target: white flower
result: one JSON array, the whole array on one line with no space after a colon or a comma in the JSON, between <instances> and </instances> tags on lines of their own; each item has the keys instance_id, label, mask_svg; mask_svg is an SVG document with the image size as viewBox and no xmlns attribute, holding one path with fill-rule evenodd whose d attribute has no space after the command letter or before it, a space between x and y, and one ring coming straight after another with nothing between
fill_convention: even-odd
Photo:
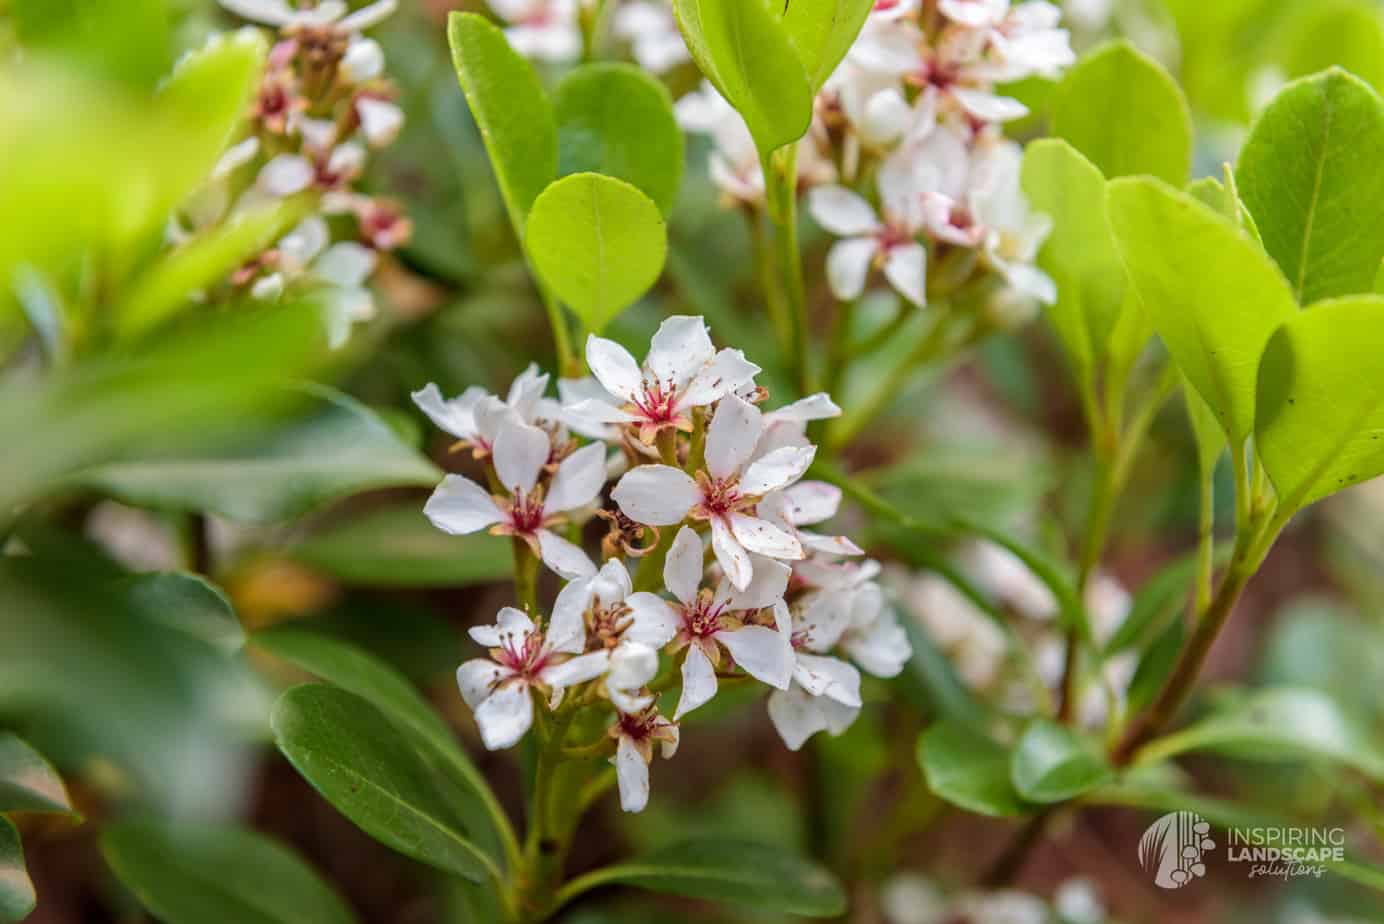
<instances>
[{"instance_id":1,"label":"white flower","mask_svg":"<svg viewBox=\"0 0 1384 924\"><path fill-rule=\"evenodd\" d=\"M609 733L617 740L617 752L610 762L615 766L622 810L633 813L641 812L646 806L649 794L649 765L652 760L654 743L660 743L662 756L667 760L676 754L680 738L678 726L665 718L653 707L634 713L620 711Z\"/></svg>"},{"instance_id":2,"label":"white flower","mask_svg":"<svg viewBox=\"0 0 1384 924\"><path fill-rule=\"evenodd\" d=\"M755 564L753 580L740 590L724 579L714 592L701 586L703 574L703 542L694 530L685 526L678 533L666 559L664 573L666 585L680 604L675 610L680 622L675 641L676 649L688 649L682 668L682 692L675 714L675 720L710 700L717 690L716 668L720 664L722 646L746 673L780 690L788 688L794 667L788 615L782 599L790 576L789 567L763 558ZM750 621L766 608L774 608L774 627Z\"/></svg>"},{"instance_id":3,"label":"white flower","mask_svg":"<svg viewBox=\"0 0 1384 924\"><path fill-rule=\"evenodd\" d=\"M396 104L369 96L361 96L356 103L356 109L360 122L362 133L371 147L378 148L385 147L393 143L398 136L404 121L404 111Z\"/></svg>"},{"instance_id":4,"label":"white flower","mask_svg":"<svg viewBox=\"0 0 1384 924\"><path fill-rule=\"evenodd\" d=\"M513 536L524 539L549 568L568 579L590 575L596 570L583 551L548 528L564 520L562 514L588 505L596 498L605 482L605 447L595 442L571 453L560 463L547 486L538 483L553 450L548 432L512 419L502 423L492 449L495 474L508 495L495 498L479 484L463 476L448 474L425 505L424 512L439 529L454 535L468 534L489 527L492 534Z\"/></svg>"},{"instance_id":5,"label":"white flower","mask_svg":"<svg viewBox=\"0 0 1384 924\"><path fill-rule=\"evenodd\" d=\"M792 641L795 661L792 687L787 691L774 691L768 702L769 715L786 746L795 752L816 732L825 730L837 736L853 722L861 707L860 676L855 667L826 653L837 645L850 623L849 597L836 593L815 592L805 597L793 608Z\"/></svg>"},{"instance_id":6,"label":"white flower","mask_svg":"<svg viewBox=\"0 0 1384 924\"><path fill-rule=\"evenodd\" d=\"M342 33L358 33L380 23L397 10L397 0L380 0L348 15L349 8L345 0L323 0L317 6L307 9L296 9L286 0L218 0L224 8L244 18L277 28L298 27L322 27L329 26Z\"/></svg>"},{"instance_id":7,"label":"white flower","mask_svg":"<svg viewBox=\"0 0 1384 924\"><path fill-rule=\"evenodd\" d=\"M339 65L343 76L349 81L358 84L380 77L384 72L385 60L382 46L375 39L355 37L350 43Z\"/></svg>"},{"instance_id":8,"label":"white flower","mask_svg":"<svg viewBox=\"0 0 1384 924\"><path fill-rule=\"evenodd\" d=\"M833 292L842 301L853 301L862 295L871 266L879 266L892 286L909 301L918 306L926 305L926 249L916 238L923 228L921 201L911 173L902 171L881 171L878 183L884 217L877 216L873 207L861 196L841 186L821 186L810 193L809 208L816 222L830 232L844 238L832 246L827 259L827 276Z\"/></svg>"},{"instance_id":9,"label":"white flower","mask_svg":"<svg viewBox=\"0 0 1384 924\"><path fill-rule=\"evenodd\" d=\"M754 575L749 553L780 560L799 560L805 555L798 539L754 512L756 504L774 492L791 486L804 474L816 454L813 446L788 446L751 460L764 428L762 413L732 393L721 400L706 433L705 467L693 476L667 465L641 465L624 474L611 496L624 514L637 523L653 526L671 526L690 518L709 522L716 558L735 587L745 591Z\"/></svg>"},{"instance_id":10,"label":"white flower","mask_svg":"<svg viewBox=\"0 0 1384 924\"><path fill-rule=\"evenodd\" d=\"M543 396L549 381L549 376L541 372L536 364L530 364L511 385L506 398L502 400L478 386L472 386L456 398L444 399L437 385L430 383L411 395L413 401L439 428L453 436L472 449L477 459L489 456L502 423L512 420L527 424L541 423L540 412L546 408Z\"/></svg>"},{"instance_id":11,"label":"white flower","mask_svg":"<svg viewBox=\"0 0 1384 924\"><path fill-rule=\"evenodd\" d=\"M990 689L999 678L1001 666L1008 652L1008 640L1003 632L983 611L946 581L932 574L920 574L911 579L904 589L904 600L926 630L933 643L951 660L961 678L971 689Z\"/></svg>"},{"instance_id":12,"label":"white flower","mask_svg":"<svg viewBox=\"0 0 1384 924\"><path fill-rule=\"evenodd\" d=\"M642 711L648 704L630 698L652 675L636 682L630 680L631 675L640 675L646 659L644 652L654 651L654 670L657 666L656 652L671 641L677 633L678 620L669 604L655 593L632 591L632 584L628 571L617 559L610 559L592 576L572 579L559 594L553 608L554 620L580 620L587 626L594 641L613 651L612 672L607 681L607 689L613 702L625 712ZM624 659L631 659L641 669L616 671L616 663L629 667Z\"/></svg>"},{"instance_id":13,"label":"white flower","mask_svg":"<svg viewBox=\"0 0 1384 924\"><path fill-rule=\"evenodd\" d=\"M981 253L986 262L1007 281L1012 288L1047 305L1055 304L1057 294L1055 282L1033 264L1052 227L1051 218L1032 212L1021 186L1022 149L1017 143L1000 140L983 146L977 153L972 166L972 208L976 221L986 229Z\"/></svg>"},{"instance_id":14,"label":"white flower","mask_svg":"<svg viewBox=\"0 0 1384 924\"><path fill-rule=\"evenodd\" d=\"M491 8L510 25L505 31L506 37L517 52L526 57L558 63L569 62L580 56L583 47L576 0L489 0Z\"/></svg>"},{"instance_id":15,"label":"white flower","mask_svg":"<svg viewBox=\"0 0 1384 924\"><path fill-rule=\"evenodd\" d=\"M606 672L609 656L605 650L583 655L585 632L579 616L576 621L554 617L546 633L538 630L531 619L521 611L508 606L500 611L495 626L474 627L469 631L473 639L491 649L489 659L474 659L461 664L456 675L463 700L472 708L487 750L505 749L517 743L531 726L533 715L532 689L557 699L565 688L591 680Z\"/></svg>"},{"instance_id":16,"label":"white flower","mask_svg":"<svg viewBox=\"0 0 1384 924\"><path fill-rule=\"evenodd\" d=\"M1058 604L1050 589L1012 552L992 542L977 541L964 546L959 555L959 563L963 572L989 596L1026 618L1047 621L1054 619L1058 612Z\"/></svg>"},{"instance_id":17,"label":"white flower","mask_svg":"<svg viewBox=\"0 0 1384 924\"><path fill-rule=\"evenodd\" d=\"M760 373L759 367L748 361L740 350L714 348L702 317L677 316L666 319L656 332L642 367L617 343L592 335L587 339L586 356L594 377L619 404L597 398L580 402L569 409L572 415L595 424L620 424L637 428L641 442L651 444L662 429L692 430L691 410L714 402Z\"/></svg>"},{"instance_id":18,"label":"white flower","mask_svg":"<svg viewBox=\"0 0 1384 924\"><path fill-rule=\"evenodd\" d=\"M647 0L632 0L621 5L613 15L612 28L616 35L631 42L635 59L644 68L654 73L663 73L688 60L690 56L671 9L666 2L651 2Z\"/></svg>"},{"instance_id":19,"label":"white flower","mask_svg":"<svg viewBox=\"0 0 1384 924\"><path fill-rule=\"evenodd\" d=\"M882 588L871 580L857 585L850 601L849 623L840 640L840 646L862 669L876 677L889 678L898 676L912 656L912 649L906 632L899 623L895 610L889 603Z\"/></svg>"}]
</instances>

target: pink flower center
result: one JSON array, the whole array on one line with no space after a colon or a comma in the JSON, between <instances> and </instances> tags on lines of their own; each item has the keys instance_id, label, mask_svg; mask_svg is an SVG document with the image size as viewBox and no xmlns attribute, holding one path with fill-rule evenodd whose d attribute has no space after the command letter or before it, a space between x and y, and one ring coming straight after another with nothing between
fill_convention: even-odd
<instances>
[{"instance_id":1,"label":"pink flower center","mask_svg":"<svg viewBox=\"0 0 1384 924\"><path fill-rule=\"evenodd\" d=\"M912 243L914 239L911 233L897 222L890 221L877 233L877 240L880 250L885 252Z\"/></svg>"},{"instance_id":2,"label":"pink flower center","mask_svg":"<svg viewBox=\"0 0 1384 924\"><path fill-rule=\"evenodd\" d=\"M510 511L510 524L515 532L522 535L535 533L544 526L545 519L544 510L544 500L540 489L536 489L527 495L519 494L514 497Z\"/></svg>"},{"instance_id":3,"label":"pink flower center","mask_svg":"<svg viewBox=\"0 0 1384 924\"><path fill-rule=\"evenodd\" d=\"M650 421L660 423L674 421L676 414L677 388L670 382L665 382L644 380L642 393L634 402L640 414Z\"/></svg>"},{"instance_id":4,"label":"pink flower center","mask_svg":"<svg viewBox=\"0 0 1384 924\"><path fill-rule=\"evenodd\" d=\"M703 590L692 605L683 605L681 609L683 625L682 632L688 639L698 639L709 638L722 628L721 620L726 608L724 603L719 604L715 603L713 595L708 591Z\"/></svg>"},{"instance_id":5,"label":"pink flower center","mask_svg":"<svg viewBox=\"0 0 1384 924\"><path fill-rule=\"evenodd\" d=\"M737 509L745 500L738 490L738 478L716 479L708 477L702 480L702 499L700 511L704 518L723 516Z\"/></svg>"},{"instance_id":6,"label":"pink flower center","mask_svg":"<svg viewBox=\"0 0 1384 924\"><path fill-rule=\"evenodd\" d=\"M620 734L637 743L652 739L660 724L660 718L656 710L649 709L637 715L631 715L620 712L618 722Z\"/></svg>"},{"instance_id":7,"label":"pink flower center","mask_svg":"<svg viewBox=\"0 0 1384 924\"><path fill-rule=\"evenodd\" d=\"M513 637L503 637L500 648L495 651L494 656L496 661L526 679L534 678L547 664L550 654L543 642L542 634L536 631L528 633L517 645Z\"/></svg>"}]
</instances>

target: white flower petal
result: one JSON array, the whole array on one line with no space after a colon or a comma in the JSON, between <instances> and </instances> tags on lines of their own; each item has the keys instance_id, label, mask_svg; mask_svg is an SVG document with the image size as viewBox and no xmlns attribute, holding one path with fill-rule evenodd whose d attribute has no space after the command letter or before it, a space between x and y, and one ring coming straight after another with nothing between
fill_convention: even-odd
<instances>
[{"instance_id":1,"label":"white flower petal","mask_svg":"<svg viewBox=\"0 0 1384 924\"><path fill-rule=\"evenodd\" d=\"M830 519L837 514L842 498L842 489L828 483L816 481L801 481L783 490L780 495L787 501L789 520L795 525L813 525Z\"/></svg>"},{"instance_id":2,"label":"white flower petal","mask_svg":"<svg viewBox=\"0 0 1384 924\"><path fill-rule=\"evenodd\" d=\"M340 20L338 28L346 32L359 32L372 27L394 14L397 9L397 0L377 0L372 4L362 8Z\"/></svg>"},{"instance_id":3,"label":"white flower petal","mask_svg":"<svg viewBox=\"0 0 1384 924\"><path fill-rule=\"evenodd\" d=\"M815 459L816 448L812 446L802 447L785 447L772 451L749 465L740 482L740 493L747 495L762 495L785 488L800 479Z\"/></svg>"},{"instance_id":4,"label":"white flower petal","mask_svg":"<svg viewBox=\"0 0 1384 924\"><path fill-rule=\"evenodd\" d=\"M859 708L862 704L860 693L861 678L856 668L837 658L807 653L798 653L794 679L814 696L827 696L843 705Z\"/></svg>"},{"instance_id":5,"label":"white flower petal","mask_svg":"<svg viewBox=\"0 0 1384 924\"><path fill-rule=\"evenodd\" d=\"M281 154L269 161L261 170L257 179L258 186L265 193L274 197L287 197L307 189L315 180L315 172L310 162L301 156Z\"/></svg>"},{"instance_id":6,"label":"white flower petal","mask_svg":"<svg viewBox=\"0 0 1384 924\"><path fill-rule=\"evenodd\" d=\"M787 689L791 680L795 661L790 639L786 634L762 626L753 625L733 630L723 630L715 633L714 638L728 649L738 665L755 678L777 689Z\"/></svg>"},{"instance_id":7,"label":"white flower petal","mask_svg":"<svg viewBox=\"0 0 1384 924\"><path fill-rule=\"evenodd\" d=\"M766 557L784 560L797 560L805 557L801 545L796 538L765 520L740 513L733 513L730 517L730 527L736 539L747 550Z\"/></svg>"},{"instance_id":8,"label":"white flower petal","mask_svg":"<svg viewBox=\"0 0 1384 924\"><path fill-rule=\"evenodd\" d=\"M578 578L568 582L559 593L554 603L546 635L547 644L557 652L575 654L581 653L585 646L585 614L591 605L593 594L592 579Z\"/></svg>"},{"instance_id":9,"label":"white flower petal","mask_svg":"<svg viewBox=\"0 0 1384 924\"><path fill-rule=\"evenodd\" d=\"M405 116L401 107L390 102L369 97L361 97L356 104L356 110L360 120L361 130L369 144L374 148L386 147L396 140L402 128Z\"/></svg>"},{"instance_id":10,"label":"white flower petal","mask_svg":"<svg viewBox=\"0 0 1384 924\"><path fill-rule=\"evenodd\" d=\"M528 685L521 682L510 682L499 688L474 709L474 713L484 746L491 751L505 749L517 744L531 727L533 716L533 704Z\"/></svg>"},{"instance_id":11,"label":"white flower petal","mask_svg":"<svg viewBox=\"0 0 1384 924\"><path fill-rule=\"evenodd\" d=\"M728 597L728 605L731 610L756 610L771 606L782 600L791 576L791 567L776 560L765 558L755 558L752 563L753 575L751 581L744 590L733 590Z\"/></svg>"},{"instance_id":12,"label":"white flower petal","mask_svg":"<svg viewBox=\"0 0 1384 924\"><path fill-rule=\"evenodd\" d=\"M912 655L912 650L905 630L900 626L893 610L887 608L864 631L851 631L842 639L842 646L855 662L868 673L881 678L891 678L899 675Z\"/></svg>"},{"instance_id":13,"label":"white flower petal","mask_svg":"<svg viewBox=\"0 0 1384 924\"><path fill-rule=\"evenodd\" d=\"M217 0L222 7L240 17L267 25L277 27L285 25L293 19L295 12L286 0Z\"/></svg>"},{"instance_id":14,"label":"white flower petal","mask_svg":"<svg viewBox=\"0 0 1384 924\"><path fill-rule=\"evenodd\" d=\"M666 587L681 603L691 606L696 599L703 575L704 547L701 537L691 527L683 526L679 530L665 559L663 575Z\"/></svg>"},{"instance_id":15,"label":"white flower petal","mask_svg":"<svg viewBox=\"0 0 1384 924\"><path fill-rule=\"evenodd\" d=\"M714 697L717 690L717 683L714 667L698 645L693 645L688 648L681 672L682 688L679 701L674 716L675 721L679 720L687 713L704 704Z\"/></svg>"},{"instance_id":16,"label":"white flower petal","mask_svg":"<svg viewBox=\"0 0 1384 924\"><path fill-rule=\"evenodd\" d=\"M593 424L618 424L638 422L641 418L600 399L585 399L567 407L566 411L573 419Z\"/></svg>"},{"instance_id":17,"label":"white flower petal","mask_svg":"<svg viewBox=\"0 0 1384 924\"><path fill-rule=\"evenodd\" d=\"M424 506L424 513L437 529L455 535L463 535L475 532L501 521L504 517L487 490L469 479L455 474L447 474Z\"/></svg>"},{"instance_id":18,"label":"white flower petal","mask_svg":"<svg viewBox=\"0 0 1384 924\"><path fill-rule=\"evenodd\" d=\"M610 658L610 668L606 683L610 690L633 691L641 689L655 677L658 671L659 661L658 651L653 647L637 642L625 641L616 647ZM624 709L629 712L636 710Z\"/></svg>"},{"instance_id":19,"label":"white flower petal","mask_svg":"<svg viewBox=\"0 0 1384 924\"><path fill-rule=\"evenodd\" d=\"M658 649L669 643L676 634L679 624L678 616L667 602L654 593L640 592L626 596L624 603L629 608L631 623L622 636L623 641L639 643Z\"/></svg>"},{"instance_id":20,"label":"white flower petal","mask_svg":"<svg viewBox=\"0 0 1384 924\"><path fill-rule=\"evenodd\" d=\"M708 428L705 451L707 469L714 478L723 479L735 476L752 455L763 429L762 413L755 407L731 393L721 400Z\"/></svg>"},{"instance_id":21,"label":"white flower petal","mask_svg":"<svg viewBox=\"0 0 1384 924\"><path fill-rule=\"evenodd\" d=\"M1025 117L1030 110L1023 104L1015 100L984 91L964 88L954 88L950 93L969 114L980 120L990 122L1006 122Z\"/></svg>"},{"instance_id":22,"label":"white flower petal","mask_svg":"<svg viewBox=\"0 0 1384 924\"><path fill-rule=\"evenodd\" d=\"M752 566L749 555L738 541L724 518L719 517L711 519L712 543L717 560L726 576L737 589L743 589L749 586L753 576Z\"/></svg>"},{"instance_id":23,"label":"white flower petal","mask_svg":"<svg viewBox=\"0 0 1384 924\"><path fill-rule=\"evenodd\" d=\"M456 399L446 400L436 384L428 383L425 387L411 394L412 401L440 429L460 439L472 439L475 435L474 405L485 393L483 388L474 385Z\"/></svg>"},{"instance_id":24,"label":"white flower petal","mask_svg":"<svg viewBox=\"0 0 1384 924\"><path fill-rule=\"evenodd\" d=\"M891 248L885 257L884 274L894 288L909 301L918 307L926 306L926 268L927 252L924 246L916 242Z\"/></svg>"},{"instance_id":25,"label":"white flower petal","mask_svg":"<svg viewBox=\"0 0 1384 924\"><path fill-rule=\"evenodd\" d=\"M252 160L258 155L260 144L258 137L251 136L233 146L222 155L213 169L212 180L217 181L225 179L237 169Z\"/></svg>"},{"instance_id":26,"label":"white flower petal","mask_svg":"<svg viewBox=\"0 0 1384 924\"><path fill-rule=\"evenodd\" d=\"M654 335L645 362L645 367L658 381L680 389L705 365L712 360L716 352L702 317L674 316L665 320Z\"/></svg>"},{"instance_id":27,"label":"white flower petal","mask_svg":"<svg viewBox=\"0 0 1384 924\"><path fill-rule=\"evenodd\" d=\"M376 252L356 242L341 242L331 246L313 265L313 274L324 281L340 287L360 287L374 271L378 260Z\"/></svg>"},{"instance_id":28,"label":"white flower petal","mask_svg":"<svg viewBox=\"0 0 1384 924\"><path fill-rule=\"evenodd\" d=\"M826 555L839 556L856 556L864 554L864 550L846 536L827 536L803 530L798 530L796 536L805 550L818 552Z\"/></svg>"},{"instance_id":29,"label":"white flower petal","mask_svg":"<svg viewBox=\"0 0 1384 924\"><path fill-rule=\"evenodd\" d=\"M819 392L768 413L764 418L770 422L807 422L835 418L841 416L843 410L824 392Z\"/></svg>"},{"instance_id":30,"label":"white flower petal","mask_svg":"<svg viewBox=\"0 0 1384 924\"><path fill-rule=\"evenodd\" d=\"M578 546L559 536L550 530L540 529L537 534L542 560L549 568L560 576L568 580L590 577L596 573L596 568L584 551Z\"/></svg>"},{"instance_id":31,"label":"white flower petal","mask_svg":"<svg viewBox=\"0 0 1384 924\"><path fill-rule=\"evenodd\" d=\"M557 513L585 506L594 500L605 483L606 469L605 447L603 443L596 442L579 449L561 462L554 477L544 505L545 512Z\"/></svg>"},{"instance_id":32,"label":"white flower petal","mask_svg":"<svg viewBox=\"0 0 1384 924\"><path fill-rule=\"evenodd\" d=\"M355 83L362 83L380 76L384 72L385 62L383 50L379 43L373 39L357 38L350 42L346 53L343 57L340 66L346 79Z\"/></svg>"},{"instance_id":33,"label":"white flower petal","mask_svg":"<svg viewBox=\"0 0 1384 924\"><path fill-rule=\"evenodd\" d=\"M602 565L592 583L592 593L605 606L611 606L624 600L632 593L632 581L628 571L620 560L612 558Z\"/></svg>"},{"instance_id":34,"label":"white flower petal","mask_svg":"<svg viewBox=\"0 0 1384 924\"><path fill-rule=\"evenodd\" d=\"M633 741L626 736L621 736L617 746L617 752L612 762L615 766L622 810L631 813L642 812L647 805L650 791L649 768Z\"/></svg>"},{"instance_id":35,"label":"white flower petal","mask_svg":"<svg viewBox=\"0 0 1384 924\"><path fill-rule=\"evenodd\" d=\"M492 690L501 682L513 675L513 671L486 658L479 658L466 661L457 670L457 680L459 689L467 705L474 710L478 705L491 695Z\"/></svg>"},{"instance_id":36,"label":"white flower petal","mask_svg":"<svg viewBox=\"0 0 1384 924\"><path fill-rule=\"evenodd\" d=\"M863 293L870 266L878 250L878 244L873 237L861 237L840 240L830 248L827 259L827 278L833 294L842 301L854 301Z\"/></svg>"},{"instance_id":37,"label":"white flower petal","mask_svg":"<svg viewBox=\"0 0 1384 924\"><path fill-rule=\"evenodd\" d=\"M497 476L502 485L513 495L527 494L535 487L542 469L549 459L551 448L549 435L541 428L517 422L511 422L501 427L493 448L493 460Z\"/></svg>"},{"instance_id":38,"label":"white flower petal","mask_svg":"<svg viewBox=\"0 0 1384 924\"><path fill-rule=\"evenodd\" d=\"M592 373L604 388L611 394L626 401L633 401L641 395L643 386L643 376L638 364L625 348L611 340L589 335L586 347L586 357Z\"/></svg>"},{"instance_id":39,"label":"white flower petal","mask_svg":"<svg viewBox=\"0 0 1384 924\"><path fill-rule=\"evenodd\" d=\"M762 371L759 366L747 360L741 350L727 348L718 352L711 361L700 368L685 389L679 394L676 405L678 410L707 405L751 381Z\"/></svg>"},{"instance_id":40,"label":"white flower petal","mask_svg":"<svg viewBox=\"0 0 1384 924\"><path fill-rule=\"evenodd\" d=\"M610 657L609 652L602 650L572 658L557 664L546 667L538 674L542 682L556 689L562 689L592 680L608 671Z\"/></svg>"},{"instance_id":41,"label":"white flower petal","mask_svg":"<svg viewBox=\"0 0 1384 924\"><path fill-rule=\"evenodd\" d=\"M681 522L700 499L701 493L695 481L683 471L662 464L641 465L626 473L611 493L611 498L626 516L638 523L655 526L670 526Z\"/></svg>"},{"instance_id":42,"label":"white flower petal","mask_svg":"<svg viewBox=\"0 0 1384 924\"><path fill-rule=\"evenodd\" d=\"M795 686L788 691L776 691L770 695L767 708L769 716L786 747L792 751L798 751L813 734L826 729L825 719L812 696L800 687Z\"/></svg>"},{"instance_id":43,"label":"white flower petal","mask_svg":"<svg viewBox=\"0 0 1384 924\"><path fill-rule=\"evenodd\" d=\"M834 647L852 624L853 609L852 604L858 593L852 587L829 591L817 591L799 600L798 615L795 629L806 642L806 648L813 652L824 652Z\"/></svg>"},{"instance_id":44,"label":"white flower petal","mask_svg":"<svg viewBox=\"0 0 1384 924\"><path fill-rule=\"evenodd\" d=\"M852 237L870 234L880 229L881 225L873 207L860 195L841 186L830 185L815 187L809 194L809 209L813 217L822 228L837 236Z\"/></svg>"}]
</instances>

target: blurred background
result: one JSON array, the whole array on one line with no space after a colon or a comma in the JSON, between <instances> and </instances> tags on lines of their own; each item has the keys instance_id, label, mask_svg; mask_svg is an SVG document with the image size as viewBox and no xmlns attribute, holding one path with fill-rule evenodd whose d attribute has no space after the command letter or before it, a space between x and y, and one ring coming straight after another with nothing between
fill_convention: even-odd
<instances>
[{"instance_id":1,"label":"blurred background","mask_svg":"<svg viewBox=\"0 0 1384 924\"><path fill-rule=\"evenodd\" d=\"M33 293L0 293L0 421L6 506L43 494L20 518L0 517L6 556L41 558L44 567L6 570L0 586L0 726L18 732L58 766L86 823L38 815L19 824L39 901L34 924L148 920L106 867L95 840L104 819L142 815L240 821L291 844L337 887L365 922L423 924L457 919L444 883L368 838L318 797L273 748L266 719L276 690L302 676L263 652L239 649L240 632L298 619L369 649L415 681L462 738L508 807L519 813L518 773L510 755L484 753L452 675L472 648L464 633L508 601L509 554L503 543L444 536L419 514L439 470L467 469L408 400L427 381L451 396L476 383L500 392L531 361L552 367L551 338L451 64L443 22L452 9L486 10L484 1L400 0L400 12L376 30L406 120L396 143L373 154L362 188L397 202L414 227L409 241L383 257L371 282L376 311L326 363L283 346L304 332L294 317L170 343L143 365L100 360L50 386L32 341ZM1050 671L1054 611L1033 579L995 547L970 544L919 551L846 514L846 533L868 536L922 650L897 687L870 690L870 708L845 736L786 752L759 708L710 708L695 743L659 774L649 811L626 817L608 797L577 839L572 869L592 868L677 830L747 833L821 857L850 883L856 921L898 924L1035 921L1022 903L938 911L1005 847L1013 825L963 815L914 793L913 741L942 689L1003 702L1022 700L1025 675ZM846 453L879 491L920 519L947 508L1024 530L1052 550L1071 548L1090 480L1081 410L1051 333L1041 320L997 337L909 388ZM1215 174L1236 152L1257 109L1286 81L1336 63L1384 87L1384 8L1370 0L1067 0L1063 11L1078 50L1120 34L1164 63L1183 85L1197 120L1197 175ZM1296 525L1280 542L1212 655L1208 689L1273 682L1322 687L1384 731L1384 484L1348 490ZM1162 893L1137 869L1136 843L1152 815L1132 807L1092 807L1052 830L1016 883L1052 921L1307 922L1384 920L1378 895L1333 876L1266 885L1212 863L1204 887ZM744 215L724 208L706 173L706 139L690 135L687 171L671 222L669 268L657 288L607 333L638 350L667 314L704 314L718 343L739 347L766 369L769 385L787 380L757 294ZM1092 604L1116 633L1143 583L1195 547L1198 501L1195 446L1177 401L1159 417L1133 475ZM1205 790L1320 820L1348 808L1380 831L1379 791L1341 770L1305 765L1271 768L1219 758L1189 764ZM62 241L90 210L85 187L69 187L70 201L15 174L0 179L4 237ZM240 23L209 0L171 0L168 31L137 29L140 2L123 11L146 42L124 55L162 75L183 52ZM647 896L595 893L562 917L573 924L774 920ZM154 129L131 139L117 111L64 97L79 158L107 141L158 173L177 160ZM965 600L915 567L940 556L966 571L1012 613L1014 633L1000 633ZM1017 138L1040 137L1047 83L1012 88L1038 115L1012 127ZM304 371L336 390L285 397L265 384ZM0 58L21 57L21 32L0 0ZM809 281L819 281L828 238L805 221ZM662 75L676 98L700 81L687 62ZM861 305L862 324L889 317L896 306L882 293ZM832 298L819 282L809 295L826 327ZM197 571L215 582L140 578L140 574ZM92 184L138 185L106 164ZM869 368L846 384L842 404L872 376ZM1136 658L1112 682L1137 687ZM628 58L633 51L612 35L606 52ZM52 475L62 491L28 490ZM1233 500L1227 471L1218 497Z\"/></svg>"}]
</instances>

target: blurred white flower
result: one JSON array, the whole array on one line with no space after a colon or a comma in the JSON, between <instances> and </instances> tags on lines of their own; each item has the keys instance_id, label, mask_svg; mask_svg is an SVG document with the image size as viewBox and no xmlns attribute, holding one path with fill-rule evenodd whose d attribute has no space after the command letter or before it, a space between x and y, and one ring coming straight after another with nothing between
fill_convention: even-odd
<instances>
[{"instance_id":1,"label":"blurred white flower","mask_svg":"<svg viewBox=\"0 0 1384 924\"><path fill-rule=\"evenodd\" d=\"M652 760L654 744L659 744L662 755L665 759L673 757L679 745L680 735L678 726L665 718L653 707L632 713L621 711L610 731L617 742L617 750L610 762L615 766L622 810L632 813L640 812L646 807L649 795L649 766Z\"/></svg>"},{"instance_id":2,"label":"blurred white flower","mask_svg":"<svg viewBox=\"0 0 1384 924\"><path fill-rule=\"evenodd\" d=\"M246 19L282 29L298 27L330 27L342 33L358 33L379 24L397 11L397 0L379 0L352 13L344 0L323 0L314 7L299 9L291 5L288 0L219 0L222 7Z\"/></svg>"},{"instance_id":3,"label":"blurred white flower","mask_svg":"<svg viewBox=\"0 0 1384 924\"><path fill-rule=\"evenodd\" d=\"M630 0L617 7L612 19L612 29L617 36L630 42L635 59L644 68L654 73L661 74L691 59L678 27L675 16L666 0Z\"/></svg>"},{"instance_id":4,"label":"blurred white flower","mask_svg":"<svg viewBox=\"0 0 1384 924\"><path fill-rule=\"evenodd\" d=\"M863 197L841 186L824 186L812 190L809 200L810 213L820 226L843 239L833 245L827 257L827 277L833 292L842 301L853 301L863 294L867 277L872 267L880 268L892 286L911 303L920 307L926 304L927 249L917 240L924 226L921 192L911 171L883 170L877 183L883 212L882 218Z\"/></svg>"},{"instance_id":5,"label":"blurred white flower","mask_svg":"<svg viewBox=\"0 0 1384 924\"><path fill-rule=\"evenodd\" d=\"M508 25L504 33L513 47L520 55L539 60L560 63L573 61L581 55L582 41L577 0L489 0L489 5Z\"/></svg>"}]
</instances>

